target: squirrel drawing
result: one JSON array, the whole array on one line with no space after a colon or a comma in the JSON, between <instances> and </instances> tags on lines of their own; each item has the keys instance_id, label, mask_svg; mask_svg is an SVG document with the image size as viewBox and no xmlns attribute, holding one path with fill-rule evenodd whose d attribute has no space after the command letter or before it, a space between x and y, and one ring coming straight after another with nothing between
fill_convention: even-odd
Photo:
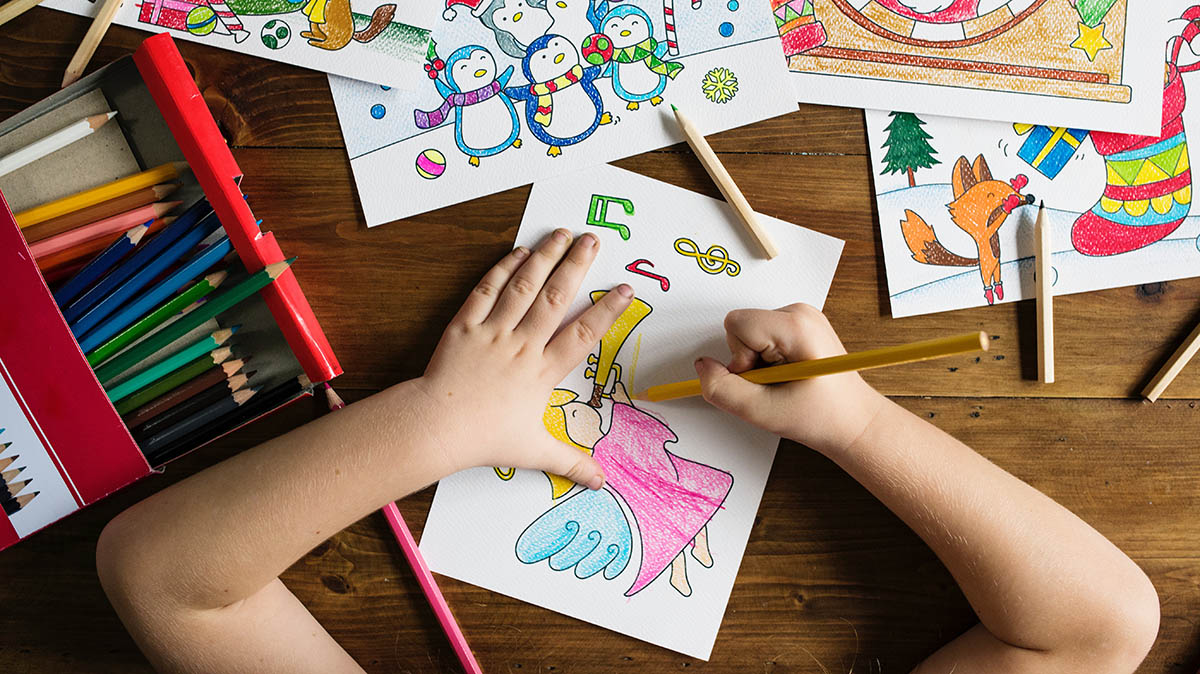
<instances>
[{"instance_id":1,"label":"squirrel drawing","mask_svg":"<svg viewBox=\"0 0 1200 674\"><path fill-rule=\"evenodd\" d=\"M312 46L328 50L340 50L353 40L364 43L368 42L379 36L391 22L396 10L396 4L387 4L379 6L372 14L370 23L363 30L355 31L349 0L309 0L302 11L309 19L311 29L300 33Z\"/></svg>"}]
</instances>

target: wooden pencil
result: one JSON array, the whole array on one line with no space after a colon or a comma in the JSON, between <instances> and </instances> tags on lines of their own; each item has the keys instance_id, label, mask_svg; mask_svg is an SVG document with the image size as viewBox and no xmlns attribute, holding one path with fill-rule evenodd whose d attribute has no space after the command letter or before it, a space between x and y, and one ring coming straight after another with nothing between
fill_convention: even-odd
<instances>
[{"instance_id":1,"label":"wooden pencil","mask_svg":"<svg viewBox=\"0 0 1200 674\"><path fill-rule=\"evenodd\" d=\"M33 492L29 494L20 496L4 501L2 505L4 511L7 516L11 516L28 505L41 492Z\"/></svg>"},{"instance_id":2,"label":"wooden pencil","mask_svg":"<svg viewBox=\"0 0 1200 674\"><path fill-rule=\"evenodd\" d=\"M182 171L188 167L185 162L174 162L165 164L124 177L17 213L14 218L22 229L86 208L150 187L177 179Z\"/></svg>"},{"instance_id":3,"label":"wooden pencil","mask_svg":"<svg viewBox=\"0 0 1200 674\"><path fill-rule=\"evenodd\" d=\"M28 467L26 466L22 466L15 469L11 469L0 473L0 479L5 483L10 482Z\"/></svg>"},{"instance_id":4,"label":"wooden pencil","mask_svg":"<svg viewBox=\"0 0 1200 674\"><path fill-rule=\"evenodd\" d=\"M768 233L759 222L756 214L703 135L687 117L672 104L674 115L689 145L730 206L769 260L778 256L778 249Z\"/></svg>"},{"instance_id":5,"label":"wooden pencil","mask_svg":"<svg viewBox=\"0 0 1200 674\"><path fill-rule=\"evenodd\" d=\"M89 365L94 367L109 357L193 304L221 285L228 276L228 271L221 270L209 274L175 296L151 310L139 319L110 337L105 338L106 330L97 330L85 336L80 342L81 349L86 351ZM126 313L137 315L137 307L131 306L122 309L112 320L114 325L119 325L127 319ZM98 345L93 346L97 339L107 339Z\"/></svg>"},{"instance_id":6,"label":"wooden pencil","mask_svg":"<svg viewBox=\"0 0 1200 674\"><path fill-rule=\"evenodd\" d=\"M96 377L102 382L111 380L196 327L234 306L272 282L287 271L294 258L271 265L249 276L231 288L211 298L196 310L115 356L95 370Z\"/></svg>"},{"instance_id":7,"label":"wooden pencil","mask_svg":"<svg viewBox=\"0 0 1200 674\"><path fill-rule=\"evenodd\" d=\"M28 243L36 242L75 228L161 201L171 194L179 187L179 183L166 183L147 188L86 208L25 228L21 231Z\"/></svg>"},{"instance_id":8,"label":"wooden pencil","mask_svg":"<svg viewBox=\"0 0 1200 674\"><path fill-rule=\"evenodd\" d=\"M257 388L241 389L227 397L159 432L147 438L139 444L145 454L152 454L157 450L188 434L205 427L234 412L253 397L258 392Z\"/></svg>"},{"instance_id":9,"label":"wooden pencil","mask_svg":"<svg viewBox=\"0 0 1200 674\"><path fill-rule=\"evenodd\" d=\"M1143 397L1151 402L1156 401L1196 354L1200 349L1200 323L1198 323L1146 386L1142 392Z\"/></svg>"},{"instance_id":10,"label":"wooden pencil","mask_svg":"<svg viewBox=\"0 0 1200 674\"><path fill-rule=\"evenodd\" d=\"M773 384L800 380L841 373L896 365L989 349L989 341L985 332L973 332L964 334L818 359L784 364L743 372L740 376L749 381L761 384ZM698 379L650 387L634 395L633 399L657 402L701 395L702 390Z\"/></svg>"},{"instance_id":11,"label":"wooden pencil","mask_svg":"<svg viewBox=\"0 0 1200 674\"><path fill-rule=\"evenodd\" d=\"M18 459L20 455L13 455L12 457L8 457L0 459L0 470L6 469L11 465Z\"/></svg>"},{"instance_id":12,"label":"wooden pencil","mask_svg":"<svg viewBox=\"0 0 1200 674\"><path fill-rule=\"evenodd\" d=\"M49 281L55 276L62 279L61 270L73 268L72 274L80 272L89 260L103 251L111 243L105 239L96 239L58 253L49 255L36 261L38 266L44 277ZM152 221L148 226L147 230L143 236L143 241L164 229L176 220L174 215Z\"/></svg>"},{"instance_id":13,"label":"wooden pencil","mask_svg":"<svg viewBox=\"0 0 1200 674\"><path fill-rule=\"evenodd\" d=\"M115 404L116 411L121 415L126 415L156 398L181 385L208 373L214 371L221 374L215 376L220 376L240 370L244 363L244 359L225 360L213 366L211 358L207 355L189 364Z\"/></svg>"},{"instance_id":14,"label":"wooden pencil","mask_svg":"<svg viewBox=\"0 0 1200 674\"><path fill-rule=\"evenodd\" d=\"M111 242L113 237L138 224L148 224L164 216L182 202L159 202L69 230L42 240L29 244L31 254L37 259L100 239Z\"/></svg>"},{"instance_id":15,"label":"wooden pencil","mask_svg":"<svg viewBox=\"0 0 1200 674\"><path fill-rule=\"evenodd\" d=\"M76 297L133 250L149 230L150 222L129 229L112 243L75 275L53 293L56 304L61 307Z\"/></svg>"},{"instance_id":16,"label":"wooden pencil","mask_svg":"<svg viewBox=\"0 0 1200 674\"><path fill-rule=\"evenodd\" d=\"M40 3L40 0L12 0L0 7L0 25L4 24L36 6Z\"/></svg>"},{"instance_id":17,"label":"wooden pencil","mask_svg":"<svg viewBox=\"0 0 1200 674\"><path fill-rule=\"evenodd\" d=\"M211 365L216 365L232 356L231 348L222 346L236 330L236 327L216 331L124 381L107 389L110 401L116 402L148 386L196 360L208 359Z\"/></svg>"},{"instance_id":18,"label":"wooden pencil","mask_svg":"<svg viewBox=\"0 0 1200 674\"><path fill-rule=\"evenodd\" d=\"M1035 226L1035 234L1037 242L1037 252L1035 256L1036 293L1037 311L1036 325L1039 357L1038 362L1039 378L1042 383L1053 383L1055 378L1054 371L1053 300L1052 238L1045 217L1044 202L1040 204Z\"/></svg>"},{"instance_id":19,"label":"wooden pencil","mask_svg":"<svg viewBox=\"0 0 1200 674\"><path fill-rule=\"evenodd\" d=\"M87 32L68 65L63 78L61 86L65 88L80 78L114 19L117 12L122 4L122 0L104 0L100 6Z\"/></svg>"},{"instance_id":20,"label":"wooden pencil","mask_svg":"<svg viewBox=\"0 0 1200 674\"><path fill-rule=\"evenodd\" d=\"M32 482L32 478L18 482L6 483L0 487L0 499L10 499L15 497L27 486Z\"/></svg>"},{"instance_id":21,"label":"wooden pencil","mask_svg":"<svg viewBox=\"0 0 1200 674\"><path fill-rule=\"evenodd\" d=\"M135 439L143 437L148 438L159 432L168 428L188 417L213 405L243 389L249 378L247 374L239 374L203 391L173 407L165 412L148 420L134 431Z\"/></svg>"},{"instance_id":22,"label":"wooden pencil","mask_svg":"<svg viewBox=\"0 0 1200 674\"><path fill-rule=\"evenodd\" d=\"M107 123L107 122L118 113L111 111L89 116L64 127L0 158L0 177L8 174L90 135Z\"/></svg>"},{"instance_id":23,"label":"wooden pencil","mask_svg":"<svg viewBox=\"0 0 1200 674\"><path fill-rule=\"evenodd\" d=\"M203 392L215 387L225 386L231 388L235 386L234 390L241 388L253 373L243 374L236 372L227 375L225 369L213 367L200 376L171 389L124 415L123 420L127 427L135 428L187 401Z\"/></svg>"}]
</instances>

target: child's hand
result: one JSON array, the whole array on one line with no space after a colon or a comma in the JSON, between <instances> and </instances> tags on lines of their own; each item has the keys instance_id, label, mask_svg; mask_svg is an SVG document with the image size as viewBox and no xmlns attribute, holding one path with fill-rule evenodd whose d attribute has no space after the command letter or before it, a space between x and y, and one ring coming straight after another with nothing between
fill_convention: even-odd
<instances>
[{"instance_id":1,"label":"child's hand","mask_svg":"<svg viewBox=\"0 0 1200 674\"><path fill-rule=\"evenodd\" d=\"M543 415L552 389L584 359L633 299L632 287L622 284L601 299L574 322L557 330L596 254L600 242L593 234L586 234L570 247L570 233L560 228L550 235L531 253L522 247L514 250L484 276L446 330L423 377L415 382L429 400L430 431L446 450L449 471L484 465L509 466L550 471L596 490L603 486L603 473L594 458L553 438L543 427Z\"/></svg>"},{"instance_id":2,"label":"child's hand","mask_svg":"<svg viewBox=\"0 0 1200 674\"><path fill-rule=\"evenodd\" d=\"M856 372L774 385L758 385L736 375L757 367L833 356L847 353L823 313L808 304L795 304L776 311L746 309L730 312L724 321L732 358L727 368L712 358L700 358L696 364L706 401L756 425L825 453L845 449L856 440L873 417L883 398L866 384Z\"/></svg>"}]
</instances>

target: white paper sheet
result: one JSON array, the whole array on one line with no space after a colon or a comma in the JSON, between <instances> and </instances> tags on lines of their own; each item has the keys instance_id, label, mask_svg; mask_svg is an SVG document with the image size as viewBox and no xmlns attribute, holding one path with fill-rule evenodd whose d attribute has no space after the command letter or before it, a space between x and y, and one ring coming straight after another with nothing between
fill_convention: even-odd
<instances>
[{"instance_id":1,"label":"white paper sheet","mask_svg":"<svg viewBox=\"0 0 1200 674\"><path fill-rule=\"evenodd\" d=\"M675 103L706 133L735 127L795 110L777 34L766 2L737 0L680 1L675 8L678 55L671 54L670 37L663 26L664 8L675 0L628 0L608 6L603 0L558 0L547 9L543 0L481 0L479 16L464 5L455 5L432 29L437 56L448 67L434 84L420 64L408 66L427 79L424 88L400 92L332 76L329 80L367 224L373 226L682 141L668 104ZM589 33L608 23L614 48L652 34L662 59L684 66L664 65L673 76L650 70L645 60L617 63L614 71L583 61L582 82L561 87L551 97L549 127L536 120L535 100L523 101L530 83L518 54L542 36L564 32L569 39L542 47L528 60L534 79L568 69ZM505 89L478 103L449 106L443 122L418 121L416 112L434 112L447 101L447 72L457 70L459 92L471 92L499 80ZM508 25L506 15L520 13L520 40L498 27L494 33L485 23ZM558 67L541 60L556 57L561 50L565 57ZM608 19L586 17L589 8L594 15L609 11ZM462 49L476 45L468 60ZM561 139L583 137L571 144ZM598 105L588 95L600 96Z\"/></svg>"},{"instance_id":2,"label":"white paper sheet","mask_svg":"<svg viewBox=\"0 0 1200 674\"><path fill-rule=\"evenodd\" d=\"M167 31L177 40L187 40L284 63L396 87L411 87L419 83L419 73L401 66L419 64L427 46L428 30L436 21L441 3L424 0L331 0L126 0L116 14L116 24L157 33ZM98 0L45 0L41 6L88 17L94 16L102 2ZM301 33L312 31L316 26L321 34L310 39Z\"/></svg>"},{"instance_id":3,"label":"white paper sheet","mask_svg":"<svg viewBox=\"0 0 1200 674\"><path fill-rule=\"evenodd\" d=\"M1186 103L1185 88L1200 85L1200 74L1186 71L1180 76L1173 65L1164 104L1165 130L1154 137L1135 137L918 115L926 139L915 142L912 117L897 118L886 112L868 111L866 116L892 316L901 317L1035 297L1033 225L1037 204L1016 207L996 232L999 265L990 262L991 239L984 237L983 264L975 239L994 210L1013 193L1010 181L1022 175L1029 181L1019 191L1045 201L1053 244L1054 294L1067 294L1200 275L1200 218L1190 215L1192 188L1187 132L1200 132L1200 106ZM997 182L982 184L957 202L952 179L960 155L972 163L982 154ZM1200 59L1184 45L1177 64L1185 71ZM940 163L913 171L914 186L910 187L906 164L928 165L930 159ZM961 225L951 219L952 202ZM1172 23L1176 36L1185 24ZM938 248L963 259L948 258Z\"/></svg>"},{"instance_id":4,"label":"white paper sheet","mask_svg":"<svg viewBox=\"0 0 1200 674\"><path fill-rule=\"evenodd\" d=\"M1156 0L1104 0L1078 3L1065 0L770 0L780 24L798 101L1005 121L1018 119L1050 125L1147 134L1157 132L1163 66L1157 55L1169 3Z\"/></svg>"},{"instance_id":5,"label":"white paper sheet","mask_svg":"<svg viewBox=\"0 0 1200 674\"><path fill-rule=\"evenodd\" d=\"M552 500L550 481L540 472L519 471L507 481L489 467L453 475L439 484L420 546L434 571L699 658L709 658L779 440L693 398L656 404L636 402L637 413L605 396L598 414L586 406L599 380L610 395L619 380L628 391L695 377L692 362L702 354L728 360L722 321L729 310L745 307L773 308L800 301L822 307L842 249L842 241L772 218L760 218L782 252L767 263L725 203L607 165L534 185L516 243L531 247L559 225L600 236L601 249L568 318L572 319L590 305L589 292L630 282L642 304L626 313L645 317L605 336L593 365L582 365L559 386L579 396L563 410L572 410L571 423L558 407L547 410L577 443L603 418L605 437L595 450L610 482L603 492L578 489ZM707 569L690 547L698 521L666 514L676 507L695 507L706 528L712 563ZM686 597L672 585L671 559L682 549L691 595ZM570 521L582 522L580 538L570 545L562 537ZM664 428L657 419L671 428L678 442L649 439ZM708 271L678 249L710 255ZM602 539L591 557L583 556L596 542L584 543L586 532L595 530ZM632 482L619 475L626 469L652 477ZM548 561L557 539L566 547ZM604 379L584 373L592 368L608 373ZM628 556L627 567L608 558Z\"/></svg>"}]
</instances>

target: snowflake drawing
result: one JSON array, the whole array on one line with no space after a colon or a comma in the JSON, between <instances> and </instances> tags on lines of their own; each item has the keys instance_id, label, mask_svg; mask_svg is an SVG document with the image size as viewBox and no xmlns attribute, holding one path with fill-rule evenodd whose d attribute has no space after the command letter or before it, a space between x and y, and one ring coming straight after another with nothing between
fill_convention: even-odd
<instances>
[{"instance_id":1,"label":"snowflake drawing","mask_svg":"<svg viewBox=\"0 0 1200 674\"><path fill-rule=\"evenodd\" d=\"M727 68L717 67L709 71L704 77L701 85L702 91L707 99L718 104L723 104L731 100L736 96L738 89L738 81L735 74Z\"/></svg>"}]
</instances>

